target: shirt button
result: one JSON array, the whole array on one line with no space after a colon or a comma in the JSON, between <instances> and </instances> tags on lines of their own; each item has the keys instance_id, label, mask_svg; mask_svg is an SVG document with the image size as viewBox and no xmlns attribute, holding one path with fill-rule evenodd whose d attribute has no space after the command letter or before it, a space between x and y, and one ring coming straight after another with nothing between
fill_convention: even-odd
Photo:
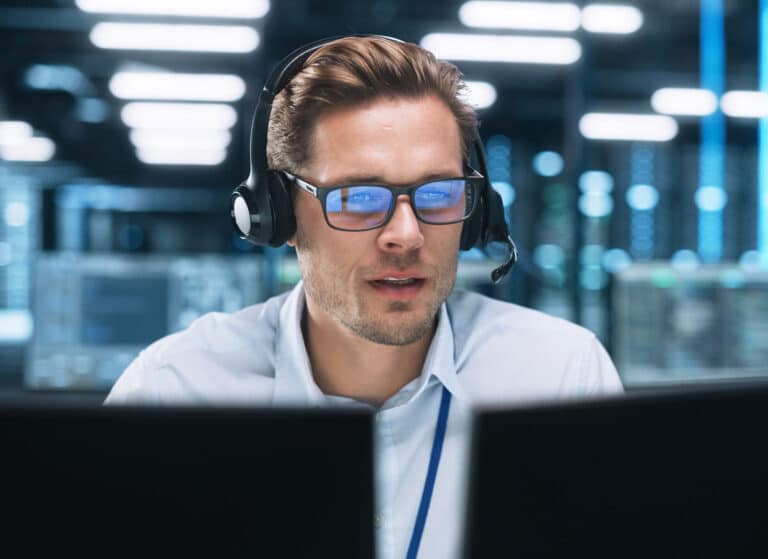
<instances>
[{"instance_id":1,"label":"shirt button","mask_svg":"<svg viewBox=\"0 0 768 559\"><path fill-rule=\"evenodd\" d=\"M382 521L382 516L379 512L374 515L374 527L377 529L381 528L383 522Z\"/></svg>"}]
</instances>

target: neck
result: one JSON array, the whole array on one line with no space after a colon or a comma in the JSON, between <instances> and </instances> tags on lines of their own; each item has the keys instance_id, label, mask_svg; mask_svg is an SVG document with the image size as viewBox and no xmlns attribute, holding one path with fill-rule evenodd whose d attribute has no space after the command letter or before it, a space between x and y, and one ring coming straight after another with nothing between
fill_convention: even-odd
<instances>
[{"instance_id":1,"label":"neck","mask_svg":"<svg viewBox=\"0 0 768 559\"><path fill-rule=\"evenodd\" d=\"M378 407L421 373L425 358L434 333L434 329L427 335L411 344L395 346L378 344L358 336L317 309L307 300L302 323L302 328L314 380L323 393L347 397L367 402Z\"/></svg>"}]
</instances>

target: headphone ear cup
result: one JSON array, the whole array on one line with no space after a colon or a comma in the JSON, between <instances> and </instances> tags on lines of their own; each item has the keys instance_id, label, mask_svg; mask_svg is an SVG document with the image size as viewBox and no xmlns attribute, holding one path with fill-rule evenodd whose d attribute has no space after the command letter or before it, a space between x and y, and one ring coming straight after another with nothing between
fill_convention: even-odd
<instances>
[{"instance_id":1,"label":"headphone ear cup","mask_svg":"<svg viewBox=\"0 0 768 559\"><path fill-rule=\"evenodd\" d=\"M269 193L270 193L273 222L273 232L268 244L274 247L280 246L292 237L296 230L296 220L293 205L291 184L289 180L283 173L271 170L269 169L267 177Z\"/></svg>"},{"instance_id":2,"label":"headphone ear cup","mask_svg":"<svg viewBox=\"0 0 768 559\"><path fill-rule=\"evenodd\" d=\"M272 213L269 202L268 196L263 189L254 189L251 185L252 177L247 182L238 186L233 192L230 199L230 212L235 232L242 238L256 245L266 245L272 236L273 222Z\"/></svg>"}]
</instances>

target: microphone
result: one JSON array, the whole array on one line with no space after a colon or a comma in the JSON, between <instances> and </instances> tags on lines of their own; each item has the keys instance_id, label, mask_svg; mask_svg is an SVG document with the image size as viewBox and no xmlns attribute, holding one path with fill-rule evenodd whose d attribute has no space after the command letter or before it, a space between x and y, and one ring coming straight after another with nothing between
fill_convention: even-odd
<instances>
[{"instance_id":1,"label":"microphone","mask_svg":"<svg viewBox=\"0 0 768 559\"><path fill-rule=\"evenodd\" d=\"M517 262L518 256L517 248L510 235L507 234L505 240L509 249L509 257L502 265L491 271L491 279L494 284L498 284L511 270L515 263Z\"/></svg>"}]
</instances>

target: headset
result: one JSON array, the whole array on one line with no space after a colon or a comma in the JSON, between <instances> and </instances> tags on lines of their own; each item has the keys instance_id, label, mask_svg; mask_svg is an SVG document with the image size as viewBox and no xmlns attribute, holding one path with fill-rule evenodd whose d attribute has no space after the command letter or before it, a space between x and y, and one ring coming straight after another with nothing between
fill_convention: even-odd
<instances>
[{"instance_id":1,"label":"headset","mask_svg":"<svg viewBox=\"0 0 768 559\"><path fill-rule=\"evenodd\" d=\"M234 190L230 199L230 213L235 231L241 238L256 245L278 247L292 237L296 229L296 220L292 202L290 180L281 172L269 169L267 161L267 142L268 126L274 98L303 67L308 58L319 48L342 37L376 37L397 42L403 42L396 38L378 35L349 35L319 40L300 47L280 61L267 80L261 92L254 112L250 138L250 173L247 179ZM460 243L460 250L468 250L477 245L484 246L491 242L501 242L507 245L509 252L508 260L491 272L491 279L495 284L507 275L517 260L517 249L508 231L501 196L490 184L483 145L476 128L471 150L475 160L475 166L485 179L478 202L469 218L464 221Z\"/></svg>"}]
</instances>

